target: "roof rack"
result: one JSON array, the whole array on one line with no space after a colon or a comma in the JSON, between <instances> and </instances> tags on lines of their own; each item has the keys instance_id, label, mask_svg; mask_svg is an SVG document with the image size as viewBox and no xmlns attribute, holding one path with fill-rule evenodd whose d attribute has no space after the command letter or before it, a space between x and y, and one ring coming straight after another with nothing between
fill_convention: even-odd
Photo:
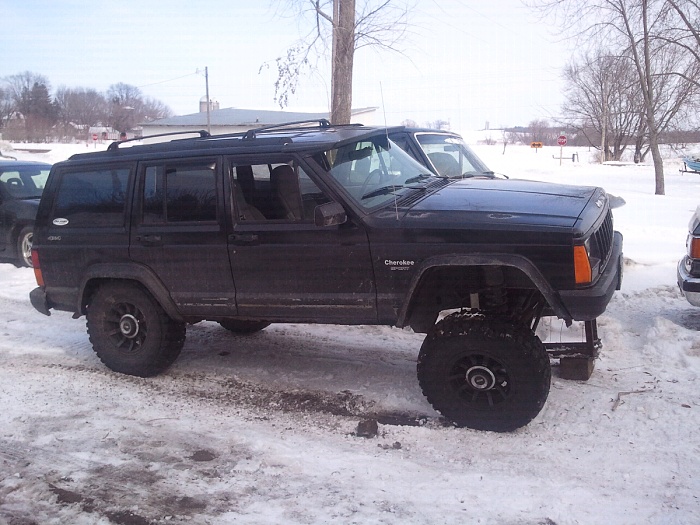
<instances>
[{"instance_id":1,"label":"roof rack","mask_svg":"<svg viewBox=\"0 0 700 525\"><path fill-rule=\"evenodd\" d=\"M243 136L244 139L252 139L256 138L256 133L278 129L285 129L292 126L297 126L303 124L317 124L321 128L327 128L331 127L331 123L327 119L321 118L323 119L316 119L296 121L273 125L266 126L249 130Z\"/></svg>"},{"instance_id":2,"label":"roof rack","mask_svg":"<svg viewBox=\"0 0 700 525\"><path fill-rule=\"evenodd\" d=\"M197 131L187 131L171 132L152 135L145 137L136 137L113 142L108 146L107 151L114 151L118 150L120 145L124 143L134 141L141 140L145 138L149 139L153 138L169 136L198 133L201 138L206 138L211 137L210 133L204 130L199 130Z\"/></svg>"}]
</instances>

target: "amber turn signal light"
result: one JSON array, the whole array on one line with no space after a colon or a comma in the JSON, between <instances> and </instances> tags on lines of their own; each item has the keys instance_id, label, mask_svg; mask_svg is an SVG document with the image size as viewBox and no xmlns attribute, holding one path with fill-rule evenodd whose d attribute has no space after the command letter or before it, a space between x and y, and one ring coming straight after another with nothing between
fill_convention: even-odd
<instances>
[{"instance_id":1,"label":"amber turn signal light","mask_svg":"<svg viewBox=\"0 0 700 525\"><path fill-rule=\"evenodd\" d=\"M694 259L700 259L700 238L694 237L690 239L689 256Z\"/></svg>"},{"instance_id":2,"label":"amber turn signal light","mask_svg":"<svg viewBox=\"0 0 700 525\"><path fill-rule=\"evenodd\" d=\"M589 284L592 280L592 271L586 247L582 245L576 245L574 248L574 260L575 280L576 284Z\"/></svg>"}]
</instances>

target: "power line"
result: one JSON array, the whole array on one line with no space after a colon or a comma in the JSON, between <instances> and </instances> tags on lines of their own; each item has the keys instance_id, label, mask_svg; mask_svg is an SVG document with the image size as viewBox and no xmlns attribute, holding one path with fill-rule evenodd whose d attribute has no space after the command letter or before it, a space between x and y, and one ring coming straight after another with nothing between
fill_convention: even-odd
<instances>
[{"instance_id":1,"label":"power line","mask_svg":"<svg viewBox=\"0 0 700 525\"><path fill-rule=\"evenodd\" d=\"M147 87L166 83L196 75L198 74L198 71L193 73L170 79L138 86L136 87L140 88Z\"/></svg>"}]
</instances>

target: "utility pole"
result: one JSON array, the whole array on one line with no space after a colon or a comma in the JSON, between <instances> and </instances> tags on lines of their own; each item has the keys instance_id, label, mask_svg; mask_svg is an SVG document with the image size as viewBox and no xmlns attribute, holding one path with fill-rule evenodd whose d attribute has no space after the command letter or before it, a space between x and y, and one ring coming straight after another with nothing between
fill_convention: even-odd
<instances>
[{"instance_id":1,"label":"utility pole","mask_svg":"<svg viewBox=\"0 0 700 525\"><path fill-rule=\"evenodd\" d=\"M209 92L208 71L208 67L205 66L205 77L206 93L207 115L207 132L211 134L210 111L210 101Z\"/></svg>"}]
</instances>

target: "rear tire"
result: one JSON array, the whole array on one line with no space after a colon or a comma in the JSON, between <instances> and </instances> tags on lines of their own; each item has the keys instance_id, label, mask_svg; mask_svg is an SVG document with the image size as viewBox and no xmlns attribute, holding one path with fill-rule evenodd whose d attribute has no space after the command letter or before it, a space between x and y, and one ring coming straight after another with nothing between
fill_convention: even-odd
<instances>
[{"instance_id":1,"label":"rear tire","mask_svg":"<svg viewBox=\"0 0 700 525\"><path fill-rule=\"evenodd\" d=\"M270 325L271 323L263 321L237 320L232 319L219 320L219 324L224 328L234 333L242 335L252 334L262 330Z\"/></svg>"},{"instance_id":2,"label":"rear tire","mask_svg":"<svg viewBox=\"0 0 700 525\"><path fill-rule=\"evenodd\" d=\"M501 432L512 431L529 423L542 409L549 393L551 374L549 358L540 339L525 327L517 327L504 322L455 314L439 322L432 333L426 337L419 355L417 369L419 382L424 394L435 409L457 426Z\"/></svg>"},{"instance_id":3,"label":"rear tire","mask_svg":"<svg viewBox=\"0 0 700 525\"><path fill-rule=\"evenodd\" d=\"M19 267L33 267L31 256L33 237L33 227L27 226L22 229L17 239L17 262Z\"/></svg>"},{"instance_id":4,"label":"rear tire","mask_svg":"<svg viewBox=\"0 0 700 525\"><path fill-rule=\"evenodd\" d=\"M90 301L87 311L87 330L94 350L102 362L113 371L141 377L155 376L169 367L177 358L184 344L186 331L185 324L172 320L150 294L138 285L130 283L110 283L100 287Z\"/></svg>"}]
</instances>

